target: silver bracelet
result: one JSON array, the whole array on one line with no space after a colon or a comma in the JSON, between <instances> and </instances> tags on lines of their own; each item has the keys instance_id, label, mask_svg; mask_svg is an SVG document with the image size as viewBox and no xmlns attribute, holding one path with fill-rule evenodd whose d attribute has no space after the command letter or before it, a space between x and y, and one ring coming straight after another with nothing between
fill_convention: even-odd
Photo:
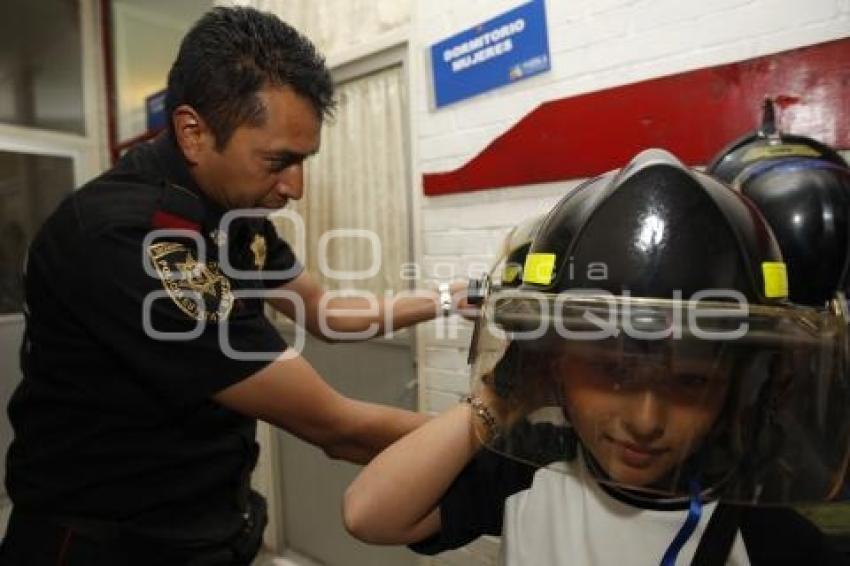
<instances>
[{"instance_id":1,"label":"silver bracelet","mask_svg":"<svg viewBox=\"0 0 850 566\"><path fill-rule=\"evenodd\" d=\"M470 405L475 415L483 422L488 434L488 441L497 436L499 427L497 422L487 406L479 397L472 395L468 395L462 399L462 402Z\"/></svg>"},{"instance_id":2,"label":"silver bracelet","mask_svg":"<svg viewBox=\"0 0 850 566\"><path fill-rule=\"evenodd\" d=\"M439 300L441 315L446 318L452 314L452 296L449 284L444 282L438 285Z\"/></svg>"}]
</instances>

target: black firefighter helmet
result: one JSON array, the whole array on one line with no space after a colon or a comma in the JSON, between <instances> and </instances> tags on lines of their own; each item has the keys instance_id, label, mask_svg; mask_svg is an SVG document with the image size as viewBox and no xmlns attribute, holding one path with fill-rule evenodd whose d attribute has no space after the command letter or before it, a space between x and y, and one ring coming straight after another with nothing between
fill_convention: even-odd
<instances>
[{"instance_id":1,"label":"black firefighter helmet","mask_svg":"<svg viewBox=\"0 0 850 566\"><path fill-rule=\"evenodd\" d=\"M556 293L572 289L600 289L618 295L628 291L634 297L686 298L705 290L737 291L754 303L772 304L786 300L783 260L779 248L769 228L749 203L707 175L686 168L672 155L662 150L648 150L641 153L625 168L590 181L563 199L546 218L531 246L523 281L523 288L540 292Z\"/></svg>"},{"instance_id":2,"label":"black firefighter helmet","mask_svg":"<svg viewBox=\"0 0 850 566\"><path fill-rule=\"evenodd\" d=\"M482 439L489 448L515 459L573 474L577 458L596 464L598 478L618 487L679 497L688 495L687 479L699 476L705 489L729 501L784 503L827 498L840 486L850 448L850 416L847 412L848 378L843 368L844 320L841 315L788 303L783 259L769 227L750 201L708 175L687 168L665 150L646 150L624 168L592 179L566 196L547 214L530 246L520 288L493 288L484 300L480 328L474 340L473 390L497 402L504 427L495 437ZM618 399L648 390L672 406L688 406L693 414L709 415L705 431L687 440L688 451L662 435L656 440L624 438L625 416L617 411ZM612 473L611 446L592 435L617 436L630 445L621 459L661 470L657 477ZM577 379L611 404L577 409L570 393ZM818 378L794 380L802 366ZM675 430L689 429L690 423L677 422Z\"/></svg>"},{"instance_id":3,"label":"black firefighter helmet","mask_svg":"<svg viewBox=\"0 0 850 566\"><path fill-rule=\"evenodd\" d=\"M772 101L766 100L762 124L758 130L723 149L712 161L708 168L709 173L743 193L755 203L770 225L778 241L788 268L790 298L793 302L823 308L834 296L836 291L847 292L850 231L850 168L838 153L821 142L808 137L781 133L775 127Z\"/></svg>"}]
</instances>

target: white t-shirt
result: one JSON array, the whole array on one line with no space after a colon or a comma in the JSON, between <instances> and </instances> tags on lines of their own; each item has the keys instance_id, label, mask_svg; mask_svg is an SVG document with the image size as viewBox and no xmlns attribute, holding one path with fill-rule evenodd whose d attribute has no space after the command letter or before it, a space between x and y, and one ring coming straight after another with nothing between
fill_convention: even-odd
<instances>
[{"instance_id":1,"label":"white t-shirt","mask_svg":"<svg viewBox=\"0 0 850 566\"><path fill-rule=\"evenodd\" d=\"M562 465L563 471L540 469L534 475L531 486L508 497L505 502L501 556L501 563L509 566L548 565L606 565L657 566L687 517L688 509L665 510L640 508L619 500L605 491L580 462ZM717 501L704 504L697 527L679 553L676 564L689 565L711 515L717 507ZM750 563L740 532L737 532L727 565L744 566Z\"/></svg>"},{"instance_id":2,"label":"white t-shirt","mask_svg":"<svg viewBox=\"0 0 850 566\"><path fill-rule=\"evenodd\" d=\"M416 552L431 555L466 545L483 535L502 536L502 563L511 566L545 566L549 565L604 566L658 565L688 517L688 502L659 502L602 486L581 460L581 452L558 442L535 442L526 445L528 460L544 461L548 454L574 455L549 465L551 469L538 469L483 449L460 473L440 501L441 530L429 538L409 547ZM835 565L848 566L849 558L836 552L819 529L793 510L781 507L748 507L724 506L725 519L717 524L717 536L704 544L711 555L728 551L726 564L734 566L797 566L801 564ZM717 501L704 503L696 528L679 552L676 565L690 564L713 515L719 508Z\"/></svg>"}]
</instances>

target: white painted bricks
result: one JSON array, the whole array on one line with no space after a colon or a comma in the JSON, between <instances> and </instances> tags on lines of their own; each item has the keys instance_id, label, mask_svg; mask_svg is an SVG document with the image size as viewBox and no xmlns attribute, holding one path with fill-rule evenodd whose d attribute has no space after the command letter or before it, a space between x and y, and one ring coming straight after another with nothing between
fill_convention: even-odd
<instances>
[{"instance_id":1,"label":"white painted bricks","mask_svg":"<svg viewBox=\"0 0 850 566\"><path fill-rule=\"evenodd\" d=\"M419 97L419 106L412 109L419 126L419 164L425 172L452 169L462 165L536 106L545 101L707 66L721 64L844 37L850 34L850 8L847 0L707 0L703 2L683 2L679 0L547 0L547 9L553 70L548 73L436 111L429 108L428 97ZM437 0L430 2L417 2L412 37L424 53L431 44L445 37L521 4L521 0L492 2L455 2ZM422 77L424 88L428 88L427 77Z\"/></svg>"}]
</instances>

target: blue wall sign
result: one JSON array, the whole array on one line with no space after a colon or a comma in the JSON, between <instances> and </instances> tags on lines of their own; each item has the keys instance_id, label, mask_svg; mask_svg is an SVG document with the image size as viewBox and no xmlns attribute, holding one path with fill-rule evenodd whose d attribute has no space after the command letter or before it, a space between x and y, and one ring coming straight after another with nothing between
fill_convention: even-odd
<instances>
[{"instance_id":1,"label":"blue wall sign","mask_svg":"<svg viewBox=\"0 0 850 566\"><path fill-rule=\"evenodd\" d=\"M440 107L540 73L550 69L550 60L544 0L533 0L497 17L431 46L431 57L436 107Z\"/></svg>"},{"instance_id":2,"label":"blue wall sign","mask_svg":"<svg viewBox=\"0 0 850 566\"><path fill-rule=\"evenodd\" d=\"M164 89L148 96L145 100L146 112L146 125L148 131L157 130L167 126L168 118L166 114L165 106L166 90Z\"/></svg>"}]
</instances>

